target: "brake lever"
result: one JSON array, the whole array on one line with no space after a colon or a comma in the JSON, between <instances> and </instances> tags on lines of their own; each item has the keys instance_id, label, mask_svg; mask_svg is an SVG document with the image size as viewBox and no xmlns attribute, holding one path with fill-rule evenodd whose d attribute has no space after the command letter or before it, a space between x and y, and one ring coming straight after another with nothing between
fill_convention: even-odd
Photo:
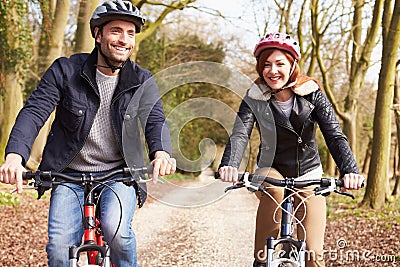
<instances>
[{"instance_id":1,"label":"brake lever","mask_svg":"<svg viewBox=\"0 0 400 267\"><path fill-rule=\"evenodd\" d=\"M237 183L232 186L227 187L224 191L225 193L230 190L236 189L244 187L248 187L250 183L248 179L249 174L247 171L245 174L244 172L243 179L239 180L238 183Z\"/></svg>"},{"instance_id":2,"label":"brake lever","mask_svg":"<svg viewBox=\"0 0 400 267\"><path fill-rule=\"evenodd\" d=\"M328 196L331 192L335 192L337 190L336 187L335 179L334 178L330 178L330 185L325 187L317 187L314 189L315 195L317 195Z\"/></svg>"},{"instance_id":3,"label":"brake lever","mask_svg":"<svg viewBox=\"0 0 400 267\"><path fill-rule=\"evenodd\" d=\"M264 187L260 184L253 183L250 181L249 180L249 173L247 172L243 174L243 178L241 181L241 183L239 183L227 188L225 191L225 192L229 190L245 187L246 187L248 191L253 193L257 191L264 191Z\"/></svg>"},{"instance_id":4,"label":"brake lever","mask_svg":"<svg viewBox=\"0 0 400 267\"><path fill-rule=\"evenodd\" d=\"M245 187L244 183L241 182L241 183L236 184L232 186L227 187L224 191L225 193L231 190L240 188Z\"/></svg>"},{"instance_id":5,"label":"brake lever","mask_svg":"<svg viewBox=\"0 0 400 267\"><path fill-rule=\"evenodd\" d=\"M243 182L245 187L251 192L262 191L264 189L262 185L263 184L259 184L253 183L250 181L249 180L249 174L247 171L243 176Z\"/></svg>"},{"instance_id":6,"label":"brake lever","mask_svg":"<svg viewBox=\"0 0 400 267\"><path fill-rule=\"evenodd\" d=\"M132 186L135 183L139 184L143 184L147 183L152 182L152 179L147 176L142 175L140 174L136 174L132 176L131 176L129 180L130 181L124 181L123 183L128 186ZM158 178L157 182L161 183L165 183L165 180L161 178ZM121 180L122 181L124 178L121 179Z\"/></svg>"},{"instance_id":7,"label":"brake lever","mask_svg":"<svg viewBox=\"0 0 400 267\"><path fill-rule=\"evenodd\" d=\"M22 187L22 189L36 189L36 188L33 184L33 182L28 185ZM18 190L15 188L11 190L10 189L9 194L12 194L16 192Z\"/></svg>"},{"instance_id":8,"label":"brake lever","mask_svg":"<svg viewBox=\"0 0 400 267\"><path fill-rule=\"evenodd\" d=\"M347 192L343 192L339 190L335 189L334 191L335 193L349 197L352 197L350 198L355 199L355 196L352 194Z\"/></svg>"}]
</instances>

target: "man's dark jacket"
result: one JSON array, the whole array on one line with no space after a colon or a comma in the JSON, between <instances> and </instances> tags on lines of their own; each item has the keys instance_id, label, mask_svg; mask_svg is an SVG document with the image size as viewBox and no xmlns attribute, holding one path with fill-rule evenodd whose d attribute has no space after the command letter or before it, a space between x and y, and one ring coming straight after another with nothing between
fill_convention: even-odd
<instances>
[{"instance_id":1,"label":"man's dark jacket","mask_svg":"<svg viewBox=\"0 0 400 267\"><path fill-rule=\"evenodd\" d=\"M100 104L99 90L96 83L97 48L90 54L76 54L68 58L63 57L56 60L43 76L37 88L29 98L17 118L9 139L6 149L6 153L16 153L22 156L24 165L28 161L33 143L39 131L52 112L56 109L55 118L48 136L39 170L63 171L82 148L92 126L95 116ZM140 167L144 165L143 152L143 145L140 140L139 120L143 128L148 148L149 159L152 159L156 151L165 151L171 153L169 132L157 87L149 71L141 68L129 59L120 71L118 84L112 98L111 107L113 131L123 156L129 167ZM143 203L146 196L143 192L139 192L141 202Z\"/></svg>"}]
</instances>

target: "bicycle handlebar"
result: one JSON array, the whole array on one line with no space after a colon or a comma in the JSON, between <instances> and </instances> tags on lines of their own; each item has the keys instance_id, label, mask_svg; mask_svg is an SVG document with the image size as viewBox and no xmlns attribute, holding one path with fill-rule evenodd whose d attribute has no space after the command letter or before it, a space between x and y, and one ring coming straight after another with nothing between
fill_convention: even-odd
<instances>
[{"instance_id":1,"label":"bicycle handlebar","mask_svg":"<svg viewBox=\"0 0 400 267\"><path fill-rule=\"evenodd\" d=\"M144 174L149 174L153 172L153 166L144 166L146 167L134 168L126 167L110 171L102 175L93 177L92 173L87 173L83 172L81 176L73 176L67 173L54 172L50 171L41 171L31 172L33 171L24 172L22 175L23 180L28 180L32 179L35 181L31 183L32 187L38 191L38 199L43 195L46 190L51 189L53 185L60 184L64 182L69 182L77 184L84 184L90 182L95 182L99 183L104 182L110 178L114 176L122 174L122 177L120 178L113 179L114 182L122 182L127 185L131 186L135 183L144 183L152 180L143 178ZM64 180L62 182L54 180L58 178Z\"/></svg>"},{"instance_id":2,"label":"bicycle handlebar","mask_svg":"<svg viewBox=\"0 0 400 267\"><path fill-rule=\"evenodd\" d=\"M131 168L127 167L110 171L103 175L93 177L91 173L83 173L81 177L72 176L67 173L54 172L50 171L38 171L34 172L30 171L24 172L22 176L24 180L37 179L37 177L43 179L47 179L60 178L66 181L79 183L85 180L85 177L89 178L91 182L92 181L102 182L116 175L122 174L124 179L125 178L137 175L149 174L153 172L153 166L152 165L139 168Z\"/></svg>"},{"instance_id":3,"label":"bicycle handlebar","mask_svg":"<svg viewBox=\"0 0 400 267\"><path fill-rule=\"evenodd\" d=\"M277 179L265 176L258 175L254 174L245 173L239 175L238 183L225 189L225 192L234 189L245 187L252 191L264 191L265 187L261 183L266 182L274 186L288 188L303 188L314 185L320 186L314 189L315 195L322 195L327 196L330 192L334 192L343 195L348 196L354 199L353 195L349 193L337 190L337 187L344 187L344 183L343 179L328 178L324 178L307 180L296 180L293 178ZM218 172L215 172L214 177L217 179L221 178ZM364 182L363 184L361 187L364 187Z\"/></svg>"}]
</instances>

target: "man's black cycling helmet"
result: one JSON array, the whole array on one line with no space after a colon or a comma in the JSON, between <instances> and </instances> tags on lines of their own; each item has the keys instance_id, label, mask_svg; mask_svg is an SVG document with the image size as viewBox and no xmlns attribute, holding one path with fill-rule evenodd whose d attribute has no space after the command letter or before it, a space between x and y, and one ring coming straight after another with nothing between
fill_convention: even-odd
<instances>
[{"instance_id":1,"label":"man's black cycling helmet","mask_svg":"<svg viewBox=\"0 0 400 267\"><path fill-rule=\"evenodd\" d=\"M94 31L95 27L100 27L107 23L111 21L118 20L122 20L131 22L135 24L136 28L136 33L140 32L145 22L145 20L140 13L139 9L137 7L133 6L131 2L127 1L117 0L113 0L111 1L107 1L102 4L96 8L91 18L90 23L90 27L93 38L94 36Z\"/></svg>"}]
</instances>

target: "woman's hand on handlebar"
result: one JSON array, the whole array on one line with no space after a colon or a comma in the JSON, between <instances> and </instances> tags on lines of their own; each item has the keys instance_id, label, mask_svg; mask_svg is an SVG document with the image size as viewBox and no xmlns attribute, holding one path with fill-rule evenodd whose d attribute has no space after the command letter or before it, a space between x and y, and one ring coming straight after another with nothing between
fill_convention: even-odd
<instances>
[{"instance_id":1,"label":"woman's hand on handlebar","mask_svg":"<svg viewBox=\"0 0 400 267\"><path fill-rule=\"evenodd\" d=\"M22 173L26 171L26 170L22 165L22 158L19 154L11 153L6 156L6 159L4 163L0 168L0 182L8 184L16 184L16 189L18 194L22 192L22 187L23 183L27 184L27 181L23 181L22 178Z\"/></svg>"},{"instance_id":2,"label":"woman's hand on handlebar","mask_svg":"<svg viewBox=\"0 0 400 267\"><path fill-rule=\"evenodd\" d=\"M175 173L176 169L176 161L175 159L170 157L170 156L167 152L163 151L159 151L155 152L155 157L153 161L151 163L153 166L153 173L149 176L153 179L153 183L156 183L159 175L160 176L169 175Z\"/></svg>"},{"instance_id":3,"label":"woman's hand on handlebar","mask_svg":"<svg viewBox=\"0 0 400 267\"><path fill-rule=\"evenodd\" d=\"M345 174L343 178L344 186L342 189L342 191L344 191L348 189L351 190L357 190L361 188L365 179L364 180L364 176L360 174L350 173L349 174Z\"/></svg>"},{"instance_id":4,"label":"woman's hand on handlebar","mask_svg":"<svg viewBox=\"0 0 400 267\"><path fill-rule=\"evenodd\" d=\"M238 181L238 169L234 167L230 166L222 166L224 167L219 168L218 172L222 181L226 182L230 182L234 183Z\"/></svg>"}]
</instances>

